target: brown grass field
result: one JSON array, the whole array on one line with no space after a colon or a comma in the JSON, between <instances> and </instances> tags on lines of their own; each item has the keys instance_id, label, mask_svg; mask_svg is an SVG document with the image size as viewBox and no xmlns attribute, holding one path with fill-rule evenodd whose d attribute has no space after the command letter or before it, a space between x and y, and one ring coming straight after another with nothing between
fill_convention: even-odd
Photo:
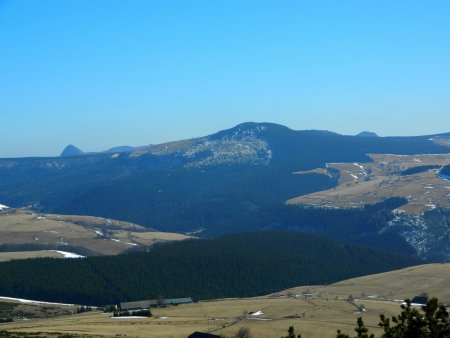
<instances>
[{"instance_id":1,"label":"brown grass field","mask_svg":"<svg viewBox=\"0 0 450 338\"><path fill-rule=\"evenodd\" d=\"M42 250L40 251L29 251L7 252L0 252L0 262L8 261L13 260L19 259L40 258L46 257L55 258L64 258L64 255L55 251L47 250Z\"/></svg>"},{"instance_id":2,"label":"brown grass field","mask_svg":"<svg viewBox=\"0 0 450 338\"><path fill-rule=\"evenodd\" d=\"M450 182L444 180L437 176L436 170L430 170L411 175L402 176L398 173L409 168L426 165L445 165L450 163L450 154L434 155L405 155L369 154L374 162L362 163L331 163L327 165L340 171L339 185L335 188L305 195L291 199L286 203L291 204L309 204L318 206L337 207L358 207L364 204L378 202L390 197L406 197L409 202L400 208L399 212L411 215L419 215L423 212L431 210L437 206L450 208ZM330 175L330 173L321 168L311 171L319 174ZM303 174L302 171L295 174Z\"/></svg>"},{"instance_id":3,"label":"brown grass field","mask_svg":"<svg viewBox=\"0 0 450 338\"><path fill-rule=\"evenodd\" d=\"M43 337L58 333L89 337L163 337L184 338L194 331L211 332L231 337L241 327L248 327L254 337L278 338L286 334L289 326L294 326L297 334L301 333L303 338L335 337L337 328L351 335L358 316L362 316L367 326L377 333L381 332L377 326L380 312L390 316L400 313L400 305L394 299L411 298L424 292L437 297L444 302L450 302L450 264L428 264L389 272L356 278L325 286L305 286L291 289L263 297L204 301L196 303L152 309L153 317L149 318L121 319L111 318L111 314L96 312L46 319L36 319L5 324L0 324L0 330L31 333L41 332ZM357 306L346 301L350 294L356 298L355 304L365 306L367 312L359 312ZM260 315L251 315L259 311Z\"/></svg>"},{"instance_id":4,"label":"brown grass field","mask_svg":"<svg viewBox=\"0 0 450 338\"><path fill-rule=\"evenodd\" d=\"M190 237L181 234L160 232L154 231L132 223L90 216L70 216L64 215L42 214L33 211L22 209L14 209L13 211L0 213L0 245L15 245L36 244L44 246L54 246L59 245L61 249L65 246L79 247L83 248L95 255L113 255L122 253L134 247L150 245L157 242L164 241L182 240ZM61 256L54 253L36 251L38 252L0 253L0 260L39 257L43 255L55 257Z\"/></svg>"}]
</instances>

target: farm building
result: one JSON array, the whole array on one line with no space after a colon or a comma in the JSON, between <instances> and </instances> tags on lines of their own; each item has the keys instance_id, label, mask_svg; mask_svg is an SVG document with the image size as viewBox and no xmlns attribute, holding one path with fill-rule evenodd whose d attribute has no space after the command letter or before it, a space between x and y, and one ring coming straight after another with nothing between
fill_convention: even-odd
<instances>
[{"instance_id":1,"label":"farm building","mask_svg":"<svg viewBox=\"0 0 450 338\"><path fill-rule=\"evenodd\" d=\"M411 304L418 305L426 305L428 301L428 297L424 296L416 296L411 300Z\"/></svg>"},{"instance_id":2,"label":"farm building","mask_svg":"<svg viewBox=\"0 0 450 338\"><path fill-rule=\"evenodd\" d=\"M124 311L136 310L143 309L147 309L150 307L155 307L159 305L176 305L183 304L192 303L193 301L191 297L181 298L165 299L159 300L155 299L151 300L147 300L128 302L124 302L120 303L120 309Z\"/></svg>"},{"instance_id":3,"label":"farm building","mask_svg":"<svg viewBox=\"0 0 450 338\"><path fill-rule=\"evenodd\" d=\"M149 307L153 307L158 305L158 304L157 300L144 300L140 301L126 302L120 303L120 309L124 311L136 310L143 309L148 309Z\"/></svg>"},{"instance_id":4,"label":"farm building","mask_svg":"<svg viewBox=\"0 0 450 338\"><path fill-rule=\"evenodd\" d=\"M193 301L191 297L186 297L188 298L180 298L168 299L164 300L163 304L166 305L176 305L183 304L192 303Z\"/></svg>"}]
</instances>

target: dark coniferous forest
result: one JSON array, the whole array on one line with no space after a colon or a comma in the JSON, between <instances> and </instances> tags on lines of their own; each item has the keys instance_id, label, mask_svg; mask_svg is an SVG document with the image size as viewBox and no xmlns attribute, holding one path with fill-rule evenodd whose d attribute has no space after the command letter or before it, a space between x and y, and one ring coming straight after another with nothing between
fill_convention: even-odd
<instances>
[{"instance_id":1,"label":"dark coniferous forest","mask_svg":"<svg viewBox=\"0 0 450 338\"><path fill-rule=\"evenodd\" d=\"M450 176L450 165L448 165L444 166L441 170L440 173L446 176Z\"/></svg>"},{"instance_id":2,"label":"dark coniferous forest","mask_svg":"<svg viewBox=\"0 0 450 338\"><path fill-rule=\"evenodd\" d=\"M401 172L401 175L405 176L410 175L411 175L427 171L432 169L436 169L441 167L438 165L424 165L422 166L418 166L410 168L407 169Z\"/></svg>"},{"instance_id":3,"label":"dark coniferous forest","mask_svg":"<svg viewBox=\"0 0 450 338\"><path fill-rule=\"evenodd\" d=\"M264 294L295 286L330 283L352 277L400 268L419 263L414 258L372 249L367 247L340 243L314 235L286 232L258 232L229 235L214 239L192 240L158 246L146 252L110 257L91 257L84 259L41 259L12 261L0 264L0 294L6 296L95 305L108 304L126 301L164 297L192 297L196 299L249 296Z\"/></svg>"}]
</instances>

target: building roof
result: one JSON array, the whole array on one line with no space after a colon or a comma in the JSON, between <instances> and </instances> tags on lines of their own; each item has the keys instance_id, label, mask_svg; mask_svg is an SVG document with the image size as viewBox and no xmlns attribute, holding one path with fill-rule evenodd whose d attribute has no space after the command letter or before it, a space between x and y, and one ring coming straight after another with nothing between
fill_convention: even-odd
<instances>
[{"instance_id":1,"label":"building roof","mask_svg":"<svg viewBox=\"0 0 450 338\"><path fill-rule=\"evenodd\" d=\"M158 302L157 298L152 300L143 300L139 301L127 302L120 303L120 308L123 310L127 310L144 309L148 308L152 306L158 306ZM162 304L165 305L172 305L181 304L192 303L193 301L191 297L186 297L188 298L180 298L166 299L162 300Z\"/></svg>"},{"instance_id":2,"label":"building roof","mask_svg":"<svg viewBox=\"0 0 450 338\"><path fill-rule=\"evenodd\" d=\"M156 301L158 300L144 300L140 301L126 302L120 303L120 307L122 310L126 310L143 309L148 308L152 306L156 306L158 302Z\"/></svg>"},{"instance_id":3,"label":"building roof","mask_svg":"<svg viewBox=\"0 0 450 338\"><path fill-rule=\"evenodd\" d=\"M188 303L192 303L193 301L191 297L186 297L188 298L179 298L167 299L162 303L167 304L179 304Z\"/></svg>"},{"instance_id":4,"label":"building roof","mask_svg":"<svg viewBox=\"0 0 450 338\"><path fill-rule=\"evenodd\" d=\"M416 304L426 305L428 301L428 297L424 296L415 296L411 301L411 303Z\"/></svg>"},{"instance_id":5,"label":"building roof","mask_svg":"<svg viewBox=\"0 0 450 338\"><path fill-rule=\"evenodd\" d=\"M186 338L220 338L220 336L208 333L199 332L195 332L193 333Z\"/></svg>"}]
</instances>

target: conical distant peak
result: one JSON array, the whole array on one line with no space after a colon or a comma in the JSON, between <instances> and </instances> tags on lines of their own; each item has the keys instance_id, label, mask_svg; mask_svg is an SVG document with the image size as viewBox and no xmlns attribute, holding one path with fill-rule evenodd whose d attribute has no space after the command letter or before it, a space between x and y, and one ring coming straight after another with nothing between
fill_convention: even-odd
<instances>
[{"instance_id":1,"label":"conical distant peak","mask_svg":"<svg viewBox=\"0 0 450 338\"><path fill-rule=\"evenodd\" d=\"M76 156L84 154L84 152L80 150L80 149L73 145L69 145L65 147L60 156L61 157L65 157Z\"/></svg>"}]
</instances>

